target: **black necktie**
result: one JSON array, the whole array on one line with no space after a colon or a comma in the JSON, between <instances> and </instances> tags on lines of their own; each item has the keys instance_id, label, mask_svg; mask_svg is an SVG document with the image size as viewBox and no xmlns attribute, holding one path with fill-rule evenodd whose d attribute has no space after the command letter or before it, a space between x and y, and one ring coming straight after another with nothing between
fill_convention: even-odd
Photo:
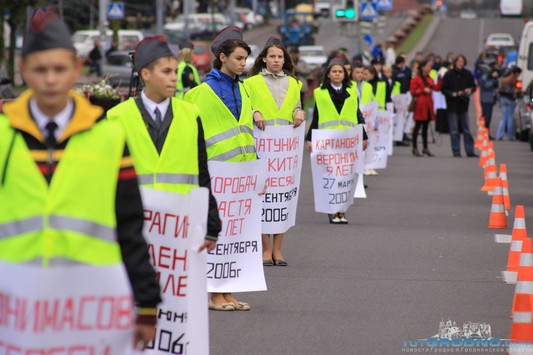
<instances>
[{"instance_id":1,"label":"black necktie","mask_svg":"<svg viewBox=\"0 0 533 355\"><path fill-rule=\"evenodd\" d=\"M47 133L46 142L47 147L52 148L56 147L57 141L55 136L55 132L58 127L57 123L51 120L46 124L45 128Z\"/></svg>"},{"instance_id":2,"label":"black necktie","mask_svg":"<svg viewBox=\"0 0 533 355\"><path fill-rule=\"evenodd\" d=\"M155 111L154 109L155 119L155 123L158 130L159 131L161 130L162 124L162 116L160 110L156 107Z\"/></svg>"}]
</instances>

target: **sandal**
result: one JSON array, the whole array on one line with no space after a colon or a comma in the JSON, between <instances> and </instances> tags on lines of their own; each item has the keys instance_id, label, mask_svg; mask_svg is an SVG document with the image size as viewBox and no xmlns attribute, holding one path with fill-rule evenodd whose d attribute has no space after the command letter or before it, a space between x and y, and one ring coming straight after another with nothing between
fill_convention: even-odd
<instances>
[{"instance_id":1,"label":"sandal","mask_svg":"<svg viewBox=\"0 0 533 355\"><path fill-rule=\"evenodd\" d=\"M235 305L232 303L224 303L219 305L215 304L210 300L208 305L208 309L210 310L221 311L232 311L236 310Z\"/></svg>"},{"instance_id":2,"label":"sandal","mask_svg":"<svg viewBox=\"0 0 533 355\"><path fill-rule=\"evenodd\" d=\"M235 311L250 311L251 308L249 304L246 302L237 301L236 303L228 303L231 304L233 306Z\"/></svg>"}]
</instances>

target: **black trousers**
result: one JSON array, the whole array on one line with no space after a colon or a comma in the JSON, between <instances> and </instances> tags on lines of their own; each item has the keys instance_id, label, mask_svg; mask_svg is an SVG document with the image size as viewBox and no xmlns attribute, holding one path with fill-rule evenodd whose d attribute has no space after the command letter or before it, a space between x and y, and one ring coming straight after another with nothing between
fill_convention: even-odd
<instances>
[{"instance_id":1,"label":"black trousers","mask_svg":"<svg viewBox=\"0 0 533 355\"><path fill-rule=\"evenodd\" d=\"M421 127L422 129L423 148L426 149L428 148L428 129L430 120L429 119L425 121L415 121L415 126L413 131L412 142L412 146L413 148L417 148L417 144L418 134L420 130Z\"/></svg>"}]
</instances>

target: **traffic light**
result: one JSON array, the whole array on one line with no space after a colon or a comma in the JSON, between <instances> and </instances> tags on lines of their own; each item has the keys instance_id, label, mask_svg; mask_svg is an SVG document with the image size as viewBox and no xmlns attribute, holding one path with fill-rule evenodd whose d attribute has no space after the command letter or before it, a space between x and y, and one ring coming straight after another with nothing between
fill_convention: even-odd
<instances>
[{"instance_id":1,"label":"traffic light","mask_svg":"<svg viewBox=\"0 0 533 355\"><path fill-rule=\"evenodd\" d=\"M347 0L346 3L346 5L345 16L347 20L355 20L356 15L357 11L355 5L355 1L353 0Z\"/></svg>"},{"instance_id":2,"label":"traffic light","mask_svg":"<svg viewBox=\"0 0 533 355\"><path fill-rule=\"evenodd\" d=\"M358 0L344 0L341 5L334 6L333 17L334 22L350 22L357 21L357 12Z\"/></svg>"}]
</instances>

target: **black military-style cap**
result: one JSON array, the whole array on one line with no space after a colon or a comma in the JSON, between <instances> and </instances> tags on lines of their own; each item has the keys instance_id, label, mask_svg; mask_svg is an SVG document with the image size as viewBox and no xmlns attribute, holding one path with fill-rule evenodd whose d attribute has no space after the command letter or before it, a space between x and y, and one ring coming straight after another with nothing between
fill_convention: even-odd
<instances>
[{"instance_id":1,"label":"black military-style cap","mask_svg":"<svg viewBox=\"0 0 533 355\"><path fill-rule=\"evenodd\" d=\"M29 25L24 41L22 51L22 55L25 56L31 53L39 51L62 48L70 50L75 53L76 51L71 39L70 33L66 26L55 9L49 8L37 9L32 16Z\"/></svg>"},{"instance_id":2,"label":"black military-style cap","mask_svg":"<svg viewBox=\"0 0 533 355\"><path fill-rule=\"evenodd\" d=\"M281 47L285 47L284 46L280 37L276 36L272 36L268 38L269 39L265 42L264 49L273 45Z\"/></svg>"},{"instance_id":3,"label":"black military-style cap","mask_svg":"<svg viewBox=\"0 0 533 355\"><path fill-rule=\"evenodd\" d=\"M216 56L218 51L221 44L227 40L243 40L242 29L236 26L228 26L221 30L217 35L213 41L211 45L211 49L212 53Z\"/></svg>"},{"instance_id":4,"label":"black military-style cap","mask_svg":"<svg viewBox=\"0 0 533 355\"><path fill-rule=\"evenodd\" d=\"M134 63L135 69L138 73L144 67L150 63L160 58L165 57L174 56L174 54L169 47L167 38L162 35L155 35L153 36L146 37L138 43L135 49L134 58Z\"/></svg>"}]
</instances>

